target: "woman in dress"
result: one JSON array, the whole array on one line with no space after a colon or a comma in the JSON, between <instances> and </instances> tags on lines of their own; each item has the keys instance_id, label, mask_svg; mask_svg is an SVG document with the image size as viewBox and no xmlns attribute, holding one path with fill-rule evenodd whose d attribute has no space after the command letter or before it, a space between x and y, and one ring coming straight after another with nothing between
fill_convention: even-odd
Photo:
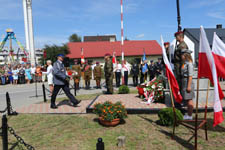
<instances>
[{"instance_id":1,"label":"woman in dress","mask_svg":"<svg viewBox=\"0 0 225 150\"><path fill-rule=\"evenodd\" d=\"M18 66L15 66L12 71L13 76L13 80L14 84L17 84L18 82L18 75L19 71L17 67Z\"/></svg>"},{"instance_id":2,"label":"woman in dress","mask_svg":"<svg viewBox=\"0 0 225 150\"><path fill-rule=\"evenodd\" d=\"M184 120L192 120L193 106L193 99L195 96L194 91L193 76L194 71L193 62L191 55L192 51L185 49L181 51L182 55L181 56L183 64L182 63L181 71L182 79L181 81L182 85L181 94L183 98L184 103L187 104L187 108L188 112L185 116L184 114Z\"/></svg>"},{"instance_id":3,"label":"woman in dress","mask_svg":"<svg viewBox=\"0 0 225 150\"><path fill-rule=\"evenodd\" d=\"M30 83L32 79L31 74L31 70L29 65L27 65L25 71L26 79L28 84L30 84Z\"/></svg>"},{"instance_id":4,"label":"woman in dress","mask_svg":"<svg viewBox=\"0 0 225 150\"><path fill-rule=\"evenodd\" d=\"M53 68L51 60L48 60L47 63L48 67L47 68L47 72L42 72L43 74L47 74L48 83L51 93L49 96L51 96L53 91L53 87L54 89L53 84L53 72L52 74Z\"/></svg>"}]
</instances>

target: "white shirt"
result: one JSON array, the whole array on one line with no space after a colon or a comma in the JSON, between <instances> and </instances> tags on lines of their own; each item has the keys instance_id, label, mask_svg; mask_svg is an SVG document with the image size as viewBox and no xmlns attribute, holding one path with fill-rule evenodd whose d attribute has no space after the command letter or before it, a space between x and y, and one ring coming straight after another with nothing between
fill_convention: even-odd
<instances>
[{"instance_id":1,"label":"white shirt","mask_svg":"<svg viewBox=\"0 0 225 150\"><path fill-rule=\"evenodd\" d=\"M122 65L120 64L116 64L116 68L115 66L114 72L121 72L122 68Z\"/></svg>"},{"instance_id":2,"label":"white shirt","mask_svg":"<svg viewBox=\"0 0 225 150\"><path fill-rule=\"evenodd\" d=\"M43 74L47 74L48 79L49 77L53 77L53 66L51 65L50 64L47 68L47 72L42 72Z\"/></svg>"},{"instance_id":3,"label":"white shirt","mask_svg":"<svg viewBox=\"0 0 225 150\"><path fill-rule=\"evenodd\" d=\"M29 68L31 69L31 74L35 74L36 68L37 67L33 67Z\"/></svg>"}]
</instances>

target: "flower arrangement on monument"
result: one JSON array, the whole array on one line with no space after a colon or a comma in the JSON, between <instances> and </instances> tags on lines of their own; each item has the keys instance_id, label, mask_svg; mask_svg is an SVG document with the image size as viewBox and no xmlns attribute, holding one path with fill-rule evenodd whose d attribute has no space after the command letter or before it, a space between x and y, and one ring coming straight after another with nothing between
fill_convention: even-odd
<instances>
[{"instance_id":1,"label":"flower arrangement on monument","mask_svg":"<svg viewBox=\"0 0 225 150\"><path fill-rule=\"evenodd\" d=\"M164 98L164 96L163 92L164 88L162 80L159 78L154 78L154 79L148 82L146 82L137 87L139 95L140 96L144 96L144 99L148 105L149 104L155 102L163 102Z\"/></svg>"},{"instance_id":2,"label":"flower arrangement on monument","mask_svg":"<svg viewBox=\"0 0 225 150\"><path fill-rule=\"evenodd\" d=\"M93 112L99 116L99 120L101 124L108 126L114 126L118 124L119 124L121 119L127 118L127 112L124 105L121 104L121 102L111 103L113 102L107 101L103 103L98 103L94 105L94 109Z\"/></svg>"}]
</instances>

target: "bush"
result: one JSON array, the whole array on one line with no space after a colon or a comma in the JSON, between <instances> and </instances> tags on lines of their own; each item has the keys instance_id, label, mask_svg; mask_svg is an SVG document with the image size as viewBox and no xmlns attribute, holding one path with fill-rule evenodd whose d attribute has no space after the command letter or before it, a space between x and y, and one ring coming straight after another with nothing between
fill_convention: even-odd
<instances>
[{"instance_id":1,"label":"bush","mask_svg":"<svg viewBox=\"0 0 225 150\"><path fill-rule=\"evenodd\" d=\"M119 87L119 94L126 94L130 93L130 89L127 87L129 86L123 85Z\"/></svg>"},{"instance_id":2,"label":"bush","mask_svg":"<svg viewBox=\"0 0 225 150\"><path fill-rule=\"evenodd\" d=\"M173 108L163 108L165 109L161 109L158 114L158 116L160 120L159 119L160 124L166 126L170 126L174 124L175 118L174 120L174 115ZM179 121L183 120L183 115L180 110L176 109L175 108L176 116L177 121Z\"/></svg>"}]
</instances>

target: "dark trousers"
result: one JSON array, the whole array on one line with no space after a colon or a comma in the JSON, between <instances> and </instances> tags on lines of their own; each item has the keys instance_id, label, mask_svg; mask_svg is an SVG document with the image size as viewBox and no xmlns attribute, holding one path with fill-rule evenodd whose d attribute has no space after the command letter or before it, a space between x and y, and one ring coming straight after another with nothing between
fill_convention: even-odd
<instances>
[{"instance_id":1,"label":"dark trousers","mask_svg":"<svg viewBox=\"0 0 225 150\"><path fill-rule=\"evenodd\" d=\"M18 77L20 85L21 84L25 84L25 75L20 75Z\"/></svg>"},{"instance_id":2,"label":"dark trousers","mask_svg":"<svg viewBox=\"0 0 225 150\"><path fill-rule=\"evenodd\" d=\"M150 74L149 79L150 81L155 78L155 75L154 74Z\"/></svg>"},{"instance_id":3,"label":"dark trousers","mask_svg":"<svg viewBox=\"0 0 225 150\"><path fill-rule=\"evenodd\" d=\"M138 85L138 76L133 76L133 85L136 86Z\"/></svg>"},{"instance_id":4,"label":"dark trousers","mask_svg":"<svg viewBox=\"0 0 225 150\"><path fill-rule=\"evenodd\" d=\"M68 84L64 85L54 85L54 88L53 93L51 99L51 104L55 104L55 101L58 93L61 88L62 88L67 97L69 98L72 103L77 104L78 102L78 100L72 95L70 91L69 86Z\"/></svg>"},{"instance_id":5,"label":"dark trousers","mask_svg":"<svg viewBox=\"0 0 225 150\"><path fill-rule=\"evenodd\" d=\"M115 73L116 77L116 87L119 87L120 86L121 72L117 72Z\"/></svg>"},{"instance_id":6,"label":"dark trousers","mask_svg":"<svg viewBox=\"0 0 225 150\"><path fill-rule=\"evenodd\" d=\"M140 81L140 85L141 84L145 82L146 79L147 81L147 73L144 73L146 74L141 73Z\"/></svg>"},{"instance_id":7,"label":"dark trousers","mask_svg":"<svg viewBox=\"0 0 225 150\"><path fill-rule=\"evenodd\" d=\"M124 83L127 87L128 83L128 71L124 71Z\"/></svg>"}]
</instances>

